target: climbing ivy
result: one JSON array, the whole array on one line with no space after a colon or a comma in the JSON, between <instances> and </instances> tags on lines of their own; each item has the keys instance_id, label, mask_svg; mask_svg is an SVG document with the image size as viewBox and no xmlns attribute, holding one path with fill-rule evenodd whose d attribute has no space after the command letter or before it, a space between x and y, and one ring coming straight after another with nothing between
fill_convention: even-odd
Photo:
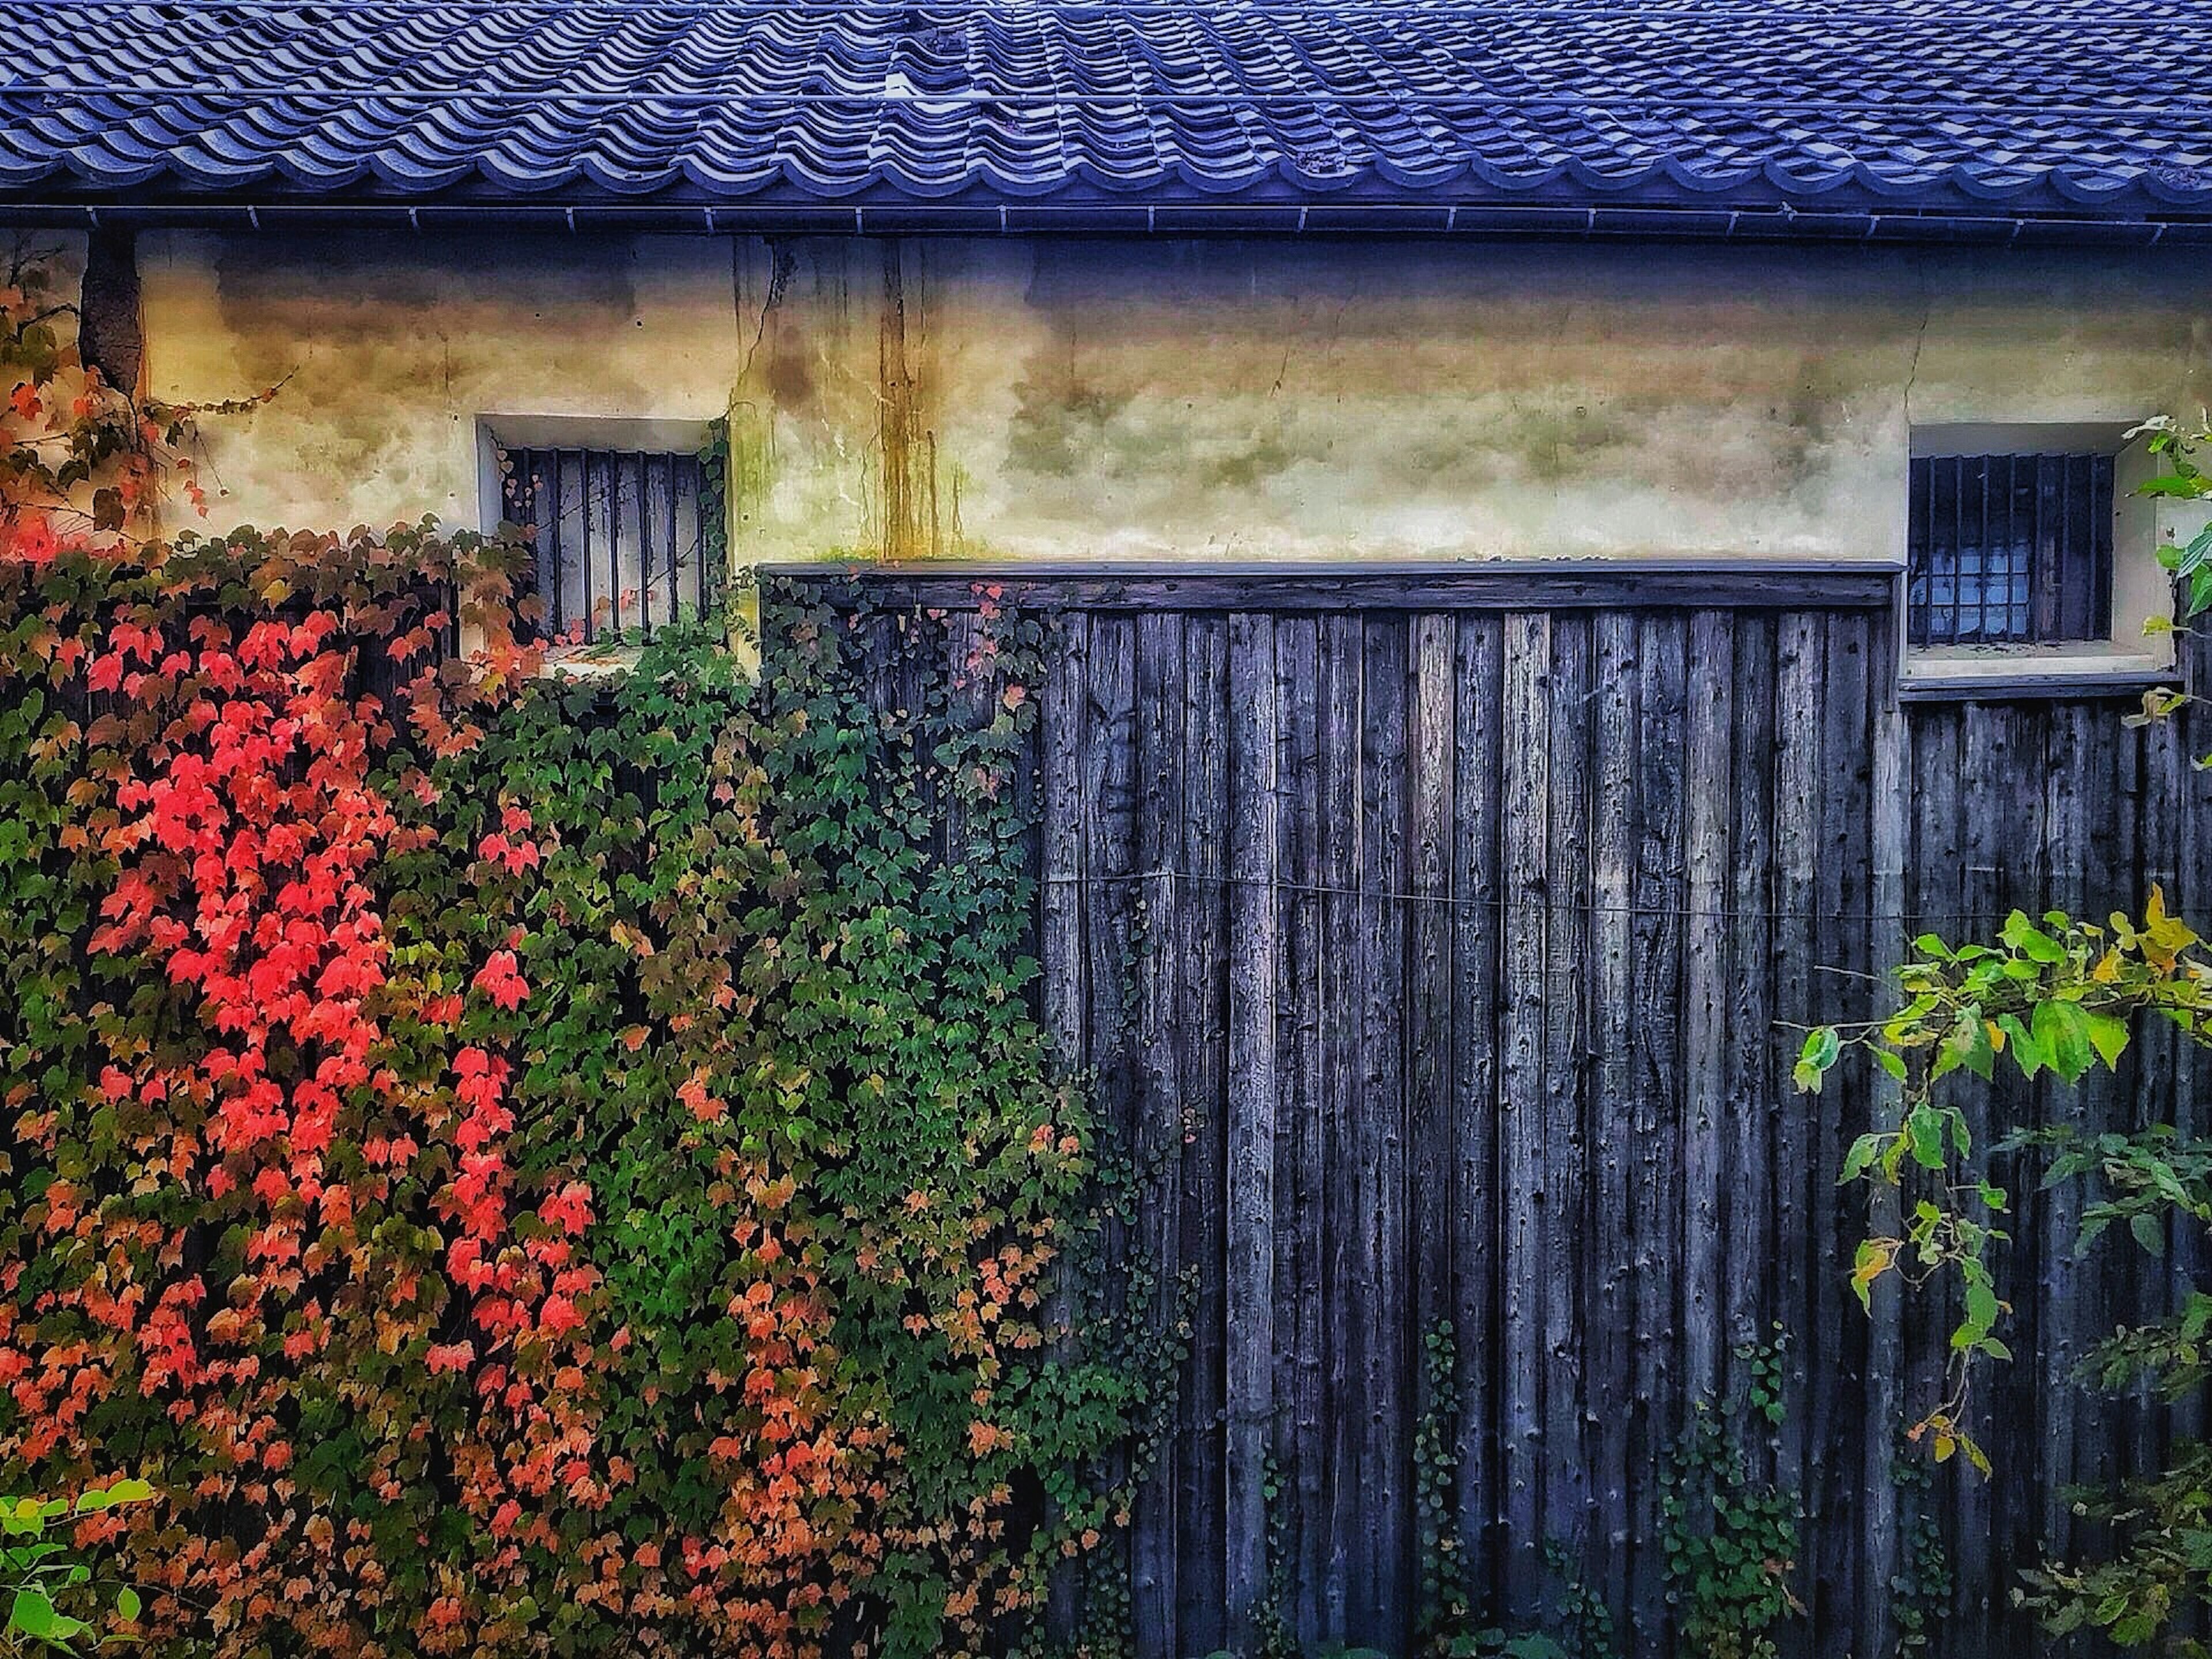
<instances>
[{"instance_id":1,"label":"climbing ivy","mask_svg":"<svg viewBox=\"0 0 2212 1659\"><path fill-rule=\"evenodd\" d=\"M1787 1418L1784 1358L1788 1336L1778 1328L1771 1343L1740 1345L1734 1352L1749 1379L1744 1403L1695 1401L1688 1423L1671 1449L1660 1474L1661 1542L1670 1601L1676 1611L1684 1651L1700 1659L1774 1659L1779 1650L1773 1631L1784 1620L1804 1611L1791 1586L1800 1543L1798 1498L1754 1473L1754 1435L1771 1435Z\"/></svg>"},{"instance_id":2,"label":"climbing ivy","mask_svg":"<svg viewBox=\"0 0 2212 1659\"><path fill-rule=\"evenodd\" d=\"M80 1492L113 1474L146 1483L151 1502L73 1517L71 1543L111 1554L143 1633L165 1654L964 1654L1024 1639L1056 1563L1094 1551L1127 1513L1127 1435L1154 1417L1156 1370L1055 1309L1054 1289L1102 1226L1091 1117L1033 1017L1018 768L1042 634L994 605L957 659L933 617L832 613L788 592L764 596L758 675L741 673L713 620L665 634L612 681L545 680L510 630L522 546L408 527L380 535L156 538L150 518L190 412L142 410L83 371L27 277L8 291L0 363L17 372L0 458L0 1056L9 1180L0 1210L0 1491ZM928 672L912 710L878 707L862 661L902 631Z\"/></svg>"}]
</instances>

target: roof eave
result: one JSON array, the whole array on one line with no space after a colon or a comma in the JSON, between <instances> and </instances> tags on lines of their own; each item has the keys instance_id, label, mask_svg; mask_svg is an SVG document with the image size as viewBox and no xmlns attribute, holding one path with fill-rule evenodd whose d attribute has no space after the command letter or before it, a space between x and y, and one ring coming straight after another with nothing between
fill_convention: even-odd
<instances>
[{"instance_id":1,"label":"roof eave","mask_svg":"<svg viewBox=\"0 0 2212 1659\"><path fill-rule=\"evenodd\" d=\"M364 191L254 193L27 189L0 193L0 225L207 228L251 231L401 223L424 233L496 225L509 232L732 234L1317 235L1837 243L2141 246L2212 243L2212 204L2180 209L2145 198L2084 204L1901 198L1875 203L1826 196L1810 203L1769 198L1670 200L1636 196L1454 199L1441 194L1352 190L1314 199L1276 195L1096 194L1018 198L972 193L932 200L874 191L840 199L774 193L715 200L672 194L628 198L580 193L447 192L422 196Z\"/></svg>"}]
</instances>

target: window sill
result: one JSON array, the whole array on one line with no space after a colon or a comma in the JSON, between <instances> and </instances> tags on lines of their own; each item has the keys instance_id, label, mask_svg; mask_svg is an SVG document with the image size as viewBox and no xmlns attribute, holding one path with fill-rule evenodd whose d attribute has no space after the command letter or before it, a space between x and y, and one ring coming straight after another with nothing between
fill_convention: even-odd
<instances>
[{"instance_id":1,"label":"window sill","mask_svg":"<svg viewBox=\"0 0 2212 1659\"><path fill-rule=\"evenodd\" d=\"M1908 650L1899 688L1902 702L2139 698L2146 690L2179 684L2180 668L2165 657L2120 648L2118 644L2084 642L2061 647L1969 647Z\"/></svg>"},{"instance_id":2,"label":"window sill","mask_svg":"<svg viewBox=\"0 0 2212 1659\"><path fill-rule=\"evenodd\" d=\"M635 646L590 645L549 647L542 654L538 677L547 678L562 676L580 679L605 679L633 670L641 659L642 651Z\"/></svg>"}]
</instances>

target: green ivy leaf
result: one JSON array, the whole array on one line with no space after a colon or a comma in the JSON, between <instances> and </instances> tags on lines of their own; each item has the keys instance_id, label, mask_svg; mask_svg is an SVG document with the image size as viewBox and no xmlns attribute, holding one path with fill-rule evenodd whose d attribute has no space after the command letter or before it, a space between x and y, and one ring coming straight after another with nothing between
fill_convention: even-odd
<instances>
[{"instance_id":1,"label":"green ivy leaf","mask_svg":"<svg viewBox=\"0 0 2212 1659\"><path fill-rule=\"evenodd\" d=\"M1793 1071L1793 1079L1799 1091L1817 1094L1821 1091L1825 1073L1833 1066L1841 1051L1840 1036L1833 1027L1822 1026L1807 1034Z\"/></svg>"},{"instance_id":2,"label":"green ivy leaf","mask_svg":"<svg viewBox=\"0 0 2212 1659\"><path fill-rule=\"evenodd\" d=\"M2033 962L2046 965L2062 965L2067 961L2066 951L2057 941L2035 927L2024 912L2015 909L2008 916L1999 936L2008 947Z\"/></svg>"},{"instance_id":3,"label":"green ivy leaf","mask_svg":"<svg viewBox=\"0 0 2212 1659\"><path fill-rule=\"evenodd\" d=\"M2077 1002L2057 1000L2037 1002L2033 1011L2032 1029L2038 1047L2045 1056L2046 1064L2069 1085L2075 1084L2093 1063L2094 1054L2089 1016Z\"/></svg>"}]
</instances>

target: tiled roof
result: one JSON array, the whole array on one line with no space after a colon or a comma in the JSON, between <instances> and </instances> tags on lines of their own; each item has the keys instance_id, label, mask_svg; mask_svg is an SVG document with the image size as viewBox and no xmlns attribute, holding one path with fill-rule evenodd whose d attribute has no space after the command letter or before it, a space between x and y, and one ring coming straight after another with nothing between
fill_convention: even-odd
<instances>
[{"instance_id":1,"label":"tiled roof","mask_svg":"<svg viewBox=\"0 0 2212 1659\"><path fill-rule=\"evenodd\" d=\"M323 4L261 0L9 0L9 47L0 81L0 199L329 199L769 202L1025 201L1718 204L2011 210L2098 218L2212 209L2212 0L1776 0L1440 4L1431 0L1120 0L1115 3L853 0L353 0Z\"/></svg>"}]
</instances>

